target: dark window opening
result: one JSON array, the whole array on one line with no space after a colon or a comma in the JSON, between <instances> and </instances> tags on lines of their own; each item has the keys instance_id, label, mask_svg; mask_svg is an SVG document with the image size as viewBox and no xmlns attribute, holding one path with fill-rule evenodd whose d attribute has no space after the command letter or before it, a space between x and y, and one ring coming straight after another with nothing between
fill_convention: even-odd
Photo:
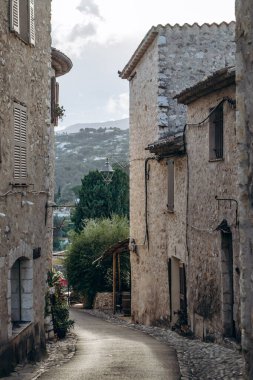
<instances>
[{"instance_id":1,"label":"dark window opening","mask_svg":"<svg viewBox=\"0 0 253 380\"><path fill-rule=\"evenodd\" d=\"M168 171L168 181L167 206L168 211L173 212L174 212L174 162L173 160L169 160L167 161Z\"/></svg>"},{"instance_id":2,"label":"dark window opening","mask_svg":"<svg viewBox=\"0 0 253 380\"><path fill-rule=\"evenodd\" d=\"M223 104L221 104L212 114L210 117L209 122L209 156L210 160L222 159L223 157L223 147L224 143L223 132L224 127L223 124Z\"/></svg>"}]
</instances>

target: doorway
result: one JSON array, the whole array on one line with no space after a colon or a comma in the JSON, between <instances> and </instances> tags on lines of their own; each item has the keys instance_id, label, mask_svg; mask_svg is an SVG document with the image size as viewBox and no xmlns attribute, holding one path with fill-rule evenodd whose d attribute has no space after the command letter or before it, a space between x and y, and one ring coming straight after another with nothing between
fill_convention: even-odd
<instances>
[{"instance_id":1,"label":"doorway","mask_svg":"<svg viewBox=\"0 0 253 380\"><path fill-rule=\"evenodd\" d=\"M224 336L229 337L235 337L235 333L234 310L234 292L233 269L233 241L231 232L225 232L221 231L221 261L222 283L222 308L223 330Z\"/></svg>"}]
</instances>

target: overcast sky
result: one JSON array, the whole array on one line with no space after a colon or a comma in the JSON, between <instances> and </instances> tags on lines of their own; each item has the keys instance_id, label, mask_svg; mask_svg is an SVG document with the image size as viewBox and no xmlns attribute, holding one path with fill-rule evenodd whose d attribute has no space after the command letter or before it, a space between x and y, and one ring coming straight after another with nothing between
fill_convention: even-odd
<instances>
[{"instance_id":1,"label":"overcast sky","mask_svg":"<svg viewBox=\"0 0 253 380\"><path fill-rule=\"evenodd\" d=\"M178 23L181 24L198 22L199 24L234 20L234 0L157 0L153 1L143 0L52 0L52 28L53 46L59 49L70 57L73 63L73 67L70 73L59 79L61 88L60 97L60 103L66 110L66 116L60 126L68 126L76 123L97 122L115 120L128 117L128 81L119 78L117 72L123 68L145 35L152 26Z\"/></svg>"}]
</instances>

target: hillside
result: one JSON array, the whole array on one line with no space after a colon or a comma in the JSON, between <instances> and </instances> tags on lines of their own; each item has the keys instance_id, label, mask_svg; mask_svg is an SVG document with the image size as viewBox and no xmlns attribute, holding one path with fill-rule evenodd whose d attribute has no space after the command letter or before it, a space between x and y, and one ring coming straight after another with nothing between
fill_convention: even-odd
<instances>
[{"instance_id":1,"label":"hillside","mask_svg":"<svg viewBox=\"0 0 253 380\"><path fill-rule=\"evenodd\" d=\"M129 128L129 118L119 120L102 122L94 123L80 123L71 125L65 128L61 132L57 132L57 134L62 132L67 133L78 133L80 130L88 128L98 129L101 128L117 128L125 130Z\"/></svg>"},{"instance_id":2,"label":"hillside","mask_svg":"<svg viewBox=\"0 0 253 380\"><path fill-rule=\"evenodd\" d=\"M101 169L105 162L107 156L112 164L119 162L128 162L129 140L129 130L124 130L113 127L108 128L86 128L77 133L66 133L56 134L55 139L55 154L56 176L55 180L56 184L56 191L60 188L63 201L73 201L74 195L72 188L81 184L81 178L91 170Z\"/></svg>"}]
</instances>

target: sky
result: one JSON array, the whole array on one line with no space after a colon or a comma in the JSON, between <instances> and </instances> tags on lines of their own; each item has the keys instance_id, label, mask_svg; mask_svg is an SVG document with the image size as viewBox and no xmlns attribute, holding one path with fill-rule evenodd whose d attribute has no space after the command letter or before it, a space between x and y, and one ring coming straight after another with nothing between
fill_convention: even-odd
<instances>
[{"instance_id":1,"label":"sky","mask_svg":"<svg viewBox=\"0 0 253 380\"><path fill-rule=\"evenodd\" d=\"M210 1L200 0L158 0L152 1L146 0L52 0L52 45L66 54L73 61L73 68L69 73L58 79L60 86L60 105L64 106L66 116L60 124L60 128L78 123L100 122L120 119L128 117L129 98L128 93L128 81L118 77L118 70L122 70L143 38L152 26L171 24L197 23L201 24L215 22L219 23L223 21L229 22L235 19L234 12L234 0L214 0Z\"/></svg>"}]
</instances>

